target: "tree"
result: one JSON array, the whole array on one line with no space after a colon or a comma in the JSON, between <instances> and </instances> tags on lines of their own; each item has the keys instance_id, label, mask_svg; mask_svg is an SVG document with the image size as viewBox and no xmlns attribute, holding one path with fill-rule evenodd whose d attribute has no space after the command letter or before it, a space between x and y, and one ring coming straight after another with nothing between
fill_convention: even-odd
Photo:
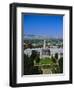
<instances>
[{"instance_id":1,"label":"tree","mask_svg":"<svg viewBox=\"0 0 74 90\"><path fill-rule=\"evenodd\" d=\"M52 69L51 67L52 73L59 73L59 66L55 64L52 64Z\"/></svg>"},{"instance_id":2,"label":"tree","mask_svg":"<svg viewBox=\"0 0 74 90\"><path fill-rule=\"evenodd\" d=\"M51 58L53 62L52 66L51 64L52 69L52 73L59 73L59 69L58 58L58 53L56 53L54 57L52 56Z\"/></svg>"},{"instance_id":3,"label":"tree","mask_svg":"<svg viewBox=\"0 0 74 90\"><path fill-rule=\"evenodd\" d=\"M56 63L56 60L52 55L51 60L54 62L52 63Z\"/></svg>"},{"instance_id":4,"label":"tree","mask_svg":"<svg viewBox=\"0 0 74 90\"><path fill-rule=\"evenodd\" d=\"M33 50L31 56L30 55L30 60L33 62L32 71L31 73L34 74L42 74L42 72L41 68L37 67L39 66L34 66L34 61L37 63L39 63L40 60L39 55L37 51Z\"/></svg>"},{"instance_id":5,"label":"tree","mask_svg":"<svg viewBox=\"0 0 74 90\"><path fill-rule=\"evenodd\" d=\"M37 51L33 50L32 51L32 55L31 53L30 59L34 61L34 59L35 59L37 55Z\"/></svg>"},{"instance_id":6,"label":"tree","mask_svg":"<svg viewBox=\"0 0 74 90\"><path fill-rule=\"evenodd\" d=\"M29 43L28 46L30 48L32 48L33 47L31 43Z\"/></svg>"},{"instance_id":7,"label":"tree","mask_svg":"<svg viewBox=\"0 0 74 90\"><path fill-rule=\"evenodd\" d=\"M27 75L31 74L33 63L28 56L29 55L24 54L24 74Z\"/></svg>"},{"instance_id":8,"label":"tree","mask_svg":"<svg viewBox=\"0 0 74 90\"><path fill-rule=\"evenodd\" d=\"M58 64L58 53L55 54L56 63Z\"/></svg>"},{"instance_id":9,"label":"tree","mask_svg":"<svg viewBox=\"0 0 74 90\"><path fill-rule=\"evenodd\" d=\"M43 73L41 69L42 68L37 67L39 66L34 66L32 70L32 74L42 74Z\"/></svg>"},{"instance_id":10,"label":"tree","mask_svg":"<svg viewBox=\"0 0 74 90\"><path fill-rule=\"evenodd\" d=\"M62 56L59 60L59 72L62 73L63 73L63 58Z\"/></svg>"},{"instance_id":11,"label":"tree","mask_svg":"<svg viewBox=\"0 0 74 90\"><path fill-rule=\"evenodd\" d=\"M58 53L55 54L55 59L58 59Z\"/></svg>"},{"instance_id":12,"label":"tree","mask_svg":"<svg viewBox=\"0 0 74 90\"><path fill-rule=\"evenodd\" d=\"M40 61L40 55L38 53L35 60L36 60L36 63L39 63Z\"/></svg>"}]
</instances>

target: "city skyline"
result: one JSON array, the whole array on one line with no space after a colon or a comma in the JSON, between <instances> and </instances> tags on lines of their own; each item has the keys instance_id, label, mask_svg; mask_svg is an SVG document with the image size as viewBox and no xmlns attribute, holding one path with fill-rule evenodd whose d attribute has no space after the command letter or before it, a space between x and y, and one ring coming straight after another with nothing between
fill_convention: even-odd
<instances>
[{"instance_id":1,"label":"city skyline","mask_svg":"<svg viewBox=\"0 0 74 90\"><path fill-rule=\"evenodd\" d=\"M25 14L27 15L23 15L23 26L24 34L26 35L30 35L43 36L51 38L63 38L63 16L61 15L46 15L32 14Z\"/></svg>"}]
</instances>

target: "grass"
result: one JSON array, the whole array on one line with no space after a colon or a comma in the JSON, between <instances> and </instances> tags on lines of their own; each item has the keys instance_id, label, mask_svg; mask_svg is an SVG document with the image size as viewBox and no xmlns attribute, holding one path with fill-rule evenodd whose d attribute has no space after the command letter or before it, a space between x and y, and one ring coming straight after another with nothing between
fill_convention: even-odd
<instances>
[{"instance_id":1,"label":"grass","mask_svg":"<svg viewBox=\"0 0 74 90\"><path fill-rule=\"evenodd\" d=\"M39 63L40 65L44 64L48 65L49 64L53 64L53 62L51 58L42 58L42 60L41 58Z\"/></svg>"}]
</instances>

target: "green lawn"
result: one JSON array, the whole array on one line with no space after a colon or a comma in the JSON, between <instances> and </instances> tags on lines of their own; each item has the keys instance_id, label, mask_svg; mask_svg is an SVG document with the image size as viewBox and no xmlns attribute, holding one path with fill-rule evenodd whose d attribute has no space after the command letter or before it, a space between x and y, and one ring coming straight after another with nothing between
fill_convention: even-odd
<instances>
[{"instance_id":1,"label":"green lawn","mask_svg":"<svg viewBox=\"0 0 74 90\"><path fill-rule=\"evenodd\" d=\"M39 65L40 63L40 65L45 64L53 64L53 62L51 58L44 58L40 59Z\"/></svg>"}]
</instances>

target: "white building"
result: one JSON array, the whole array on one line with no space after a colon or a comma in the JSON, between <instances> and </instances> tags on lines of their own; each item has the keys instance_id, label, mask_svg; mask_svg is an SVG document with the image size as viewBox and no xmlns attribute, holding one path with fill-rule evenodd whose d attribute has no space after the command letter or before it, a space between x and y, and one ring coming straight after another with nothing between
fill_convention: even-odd
<instances>
[{"instance_id":1,"label":"white building","mask_svg":"<svg viewBox=\"0 0 74 90\"><path fill-rule=\"evenodd\" d=\"M52 47L48 48L46 46L46 40L44 40L43 48L30 48L32 49L29 48L24 50L24 53L29 56L31 56L32 52L32 51L36 51L40 54L40 58L47 57L55 56L56 53L58 53L58 58L62 57L63 53L63 48L57 48L57 46Z\"/></svg>"}]
</instances>

